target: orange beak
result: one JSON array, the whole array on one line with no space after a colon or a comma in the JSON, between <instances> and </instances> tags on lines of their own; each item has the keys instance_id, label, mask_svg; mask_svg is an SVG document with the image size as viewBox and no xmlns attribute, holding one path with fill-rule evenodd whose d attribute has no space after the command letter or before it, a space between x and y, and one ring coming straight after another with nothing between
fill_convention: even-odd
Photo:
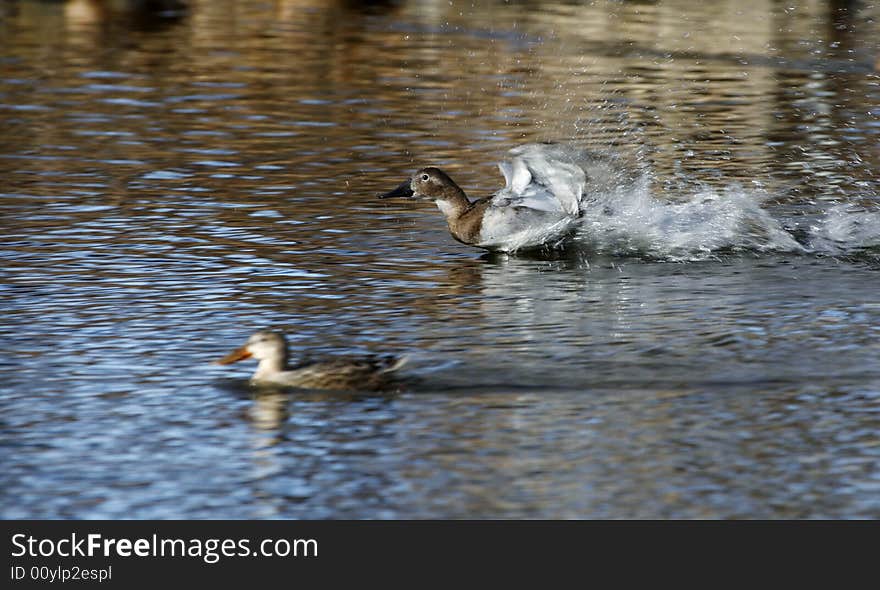
<instances>
[{"instance_id":1,"label":"orange beak","mask_svg":"<svg viewBox=\"0 0 880 590\"><path fill-rule=\"evenodd\" d=\"M214 362L218 364L225 365L233 363L237 361L247 359L251 357L252 353L248 351L246 345L235 350L226 356Z\"/></svg>"}]
</instances>

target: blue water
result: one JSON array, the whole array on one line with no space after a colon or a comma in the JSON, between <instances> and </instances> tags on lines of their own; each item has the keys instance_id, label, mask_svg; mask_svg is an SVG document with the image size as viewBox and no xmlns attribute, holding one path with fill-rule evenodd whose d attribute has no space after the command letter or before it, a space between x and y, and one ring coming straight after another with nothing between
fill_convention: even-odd
<instances>
[{"instance_id":1,"label":"blue water","mask_svg":"<svg viewBox=\"0 0 880 590\"><path fill-rule=\"evenodd\" d=\"M361 10L354 4L229 2L197 3L177 20L93 9L91 2L18 2L0 11L0 293L2 301L0 376L0 517L12 518L878 518L880 514L880 185L880 78L876 72L878 7L867 4L853 14L793 3L634 4L388 3ZM433 205L376 200L421 165L440 165L474 197L489 194L504 182L494 165L514 145L551 138L617 154L642 180L592 212L573 249L547 256L496 256L456 243ZM259 390L247 385L254 364L211 364L263 326L286 332L294 355L401 351L411 358L401 390L382 394Z\"/></svg>"}]
</instances>

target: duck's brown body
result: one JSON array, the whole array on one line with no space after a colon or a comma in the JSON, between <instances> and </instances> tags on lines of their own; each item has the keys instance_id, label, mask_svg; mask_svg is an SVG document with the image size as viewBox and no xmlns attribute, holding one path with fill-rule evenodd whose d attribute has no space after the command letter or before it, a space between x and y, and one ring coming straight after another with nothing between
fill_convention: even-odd
<instances>
[{"instance_id":1,"label":"duck's brown body","mask_svg":"<svg viewBox=\"0 0 880 590\"><path fill-rule=\"evenodd\" d=\"M392 375L393 366L398 360L393 357L366 356L364 357L341 357L314 363L304 364L283 372L283 384L310 389L357 390L383 390L393 386L395 381ZM269 383L277 383L276 379L270 379ZM260 380L255 378L254 382L259 384Z\"/></svg>"},{"instance_id":2,"label":"duck's brown body","mask_svg":"<svg viewBox=\"0 0 880 590\"><path fill-rule=\"evenodd\" d=\"M450 233L456 240L464 244L473 246L478 245L481 239L481 233L485 212L492 199L486 198L471 202L464 197L465 203L457 204L453 210L449 209L448 201L438 203L445 216Z\"/></svg>"}]
</instances>

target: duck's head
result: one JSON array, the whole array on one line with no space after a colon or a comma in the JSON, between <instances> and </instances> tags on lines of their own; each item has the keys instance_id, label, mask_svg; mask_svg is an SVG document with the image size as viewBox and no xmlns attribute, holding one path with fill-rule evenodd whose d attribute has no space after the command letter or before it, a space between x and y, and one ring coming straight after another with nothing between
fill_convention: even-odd
<instances>
[{"instance_id":1,"label":"duck's head","mask_svg":"<svg viewBox=\"0 0 880 590\"><path fill-rule=\"evenodd\" d=\"M245 345L242 346L216 362L219 364L230 364L240 360L254 358L261 361L266 359L282 361L286 359L287 353L287 344L284 336L276 332L265 330L261 330L251 335Z\"/></svg>"},{"instance_id":2,"label":"duck's head","mask_svg":"<svg viewBox=\"0 0 880 590\"><path fill-rule=\"evenodd\" d=\"M446 174L440 169L433 167L419 169L412 177L390 192L380 195L379 198L396 198L401 197L422 200L439 201L457 199L464 196L462 189Z\"/></svg>"}]
</instances>

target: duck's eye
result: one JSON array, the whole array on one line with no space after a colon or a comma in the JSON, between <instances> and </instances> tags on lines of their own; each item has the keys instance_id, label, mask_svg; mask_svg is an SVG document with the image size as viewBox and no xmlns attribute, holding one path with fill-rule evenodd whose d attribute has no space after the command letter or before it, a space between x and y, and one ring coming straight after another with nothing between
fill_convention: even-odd
<instances>
[{"instance_id":1,"label":"duck's eye","mask_svg":"<svg viewBox=\"0 0 880 590\"><path fill-rule=\"evenodd\" d=\"M421 176L421 180L423 181L427 181L429 180L429 176L428 174L424 174Z\"/></svg>"}]
</instances>

